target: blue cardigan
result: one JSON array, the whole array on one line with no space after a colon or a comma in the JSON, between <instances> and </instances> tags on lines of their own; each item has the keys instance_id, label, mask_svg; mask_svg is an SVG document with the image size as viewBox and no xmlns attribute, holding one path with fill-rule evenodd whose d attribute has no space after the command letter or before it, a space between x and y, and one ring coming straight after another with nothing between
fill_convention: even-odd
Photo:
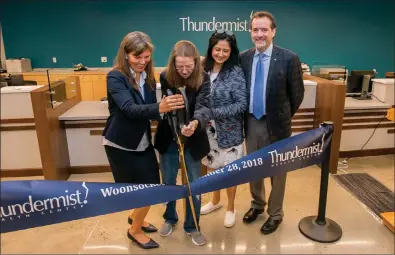
<instances>
[{"instance_id":1,"label":"blue cardigan","mask_svg":"<svg viewBox=\"0 0 395 255\"><path fill-rule=\"evenodd\" d=\"M134 150L137 148L145 132L146 131L150 142L151 140L151 135L150 120L160 120L159 105L157 102L155 89L151 89L148 83L144 84L145 101L139 91L133 88L129 81L128 77L118 70L114 69L107 74L107 90L108 106L110 114L107 120L106 126L103 132L103 136L110 141L123 147Z\"/></svg>"}]
</instances>

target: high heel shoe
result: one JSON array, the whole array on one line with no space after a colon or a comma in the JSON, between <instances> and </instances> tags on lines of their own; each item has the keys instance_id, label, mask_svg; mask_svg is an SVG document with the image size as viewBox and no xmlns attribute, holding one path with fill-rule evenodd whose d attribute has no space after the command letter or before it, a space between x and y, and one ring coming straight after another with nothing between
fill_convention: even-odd
<instances>
[{"instance_id":1,"label":"high heel shoe","mask_svg":"<svg viewBox=\"0 0 395 255\"><path fill-rule=\"evenodd\" d=\"M149 223L149 226L147 227L142 226L141 229L146 233L153 233L158 231L158 229L156 227ZM129 216L128 218L128 222L131 226L133 222L133 221Z\"/></svg>"},{"instance_id":2,"label":"high heel shoe","mask_svg":"<svg viewBox=\"0 0 395 255\"><path fill-rule=\"evenodd\" d=\"M155 241L150 238L149 242L144 244L139 242L139 241L134 238L130 233L128 229L127 233L127 237L139 246L140 248L145 249L149 249L158 248L159 246L159 244L155 242Z\"/></svg>"}]
</instances>

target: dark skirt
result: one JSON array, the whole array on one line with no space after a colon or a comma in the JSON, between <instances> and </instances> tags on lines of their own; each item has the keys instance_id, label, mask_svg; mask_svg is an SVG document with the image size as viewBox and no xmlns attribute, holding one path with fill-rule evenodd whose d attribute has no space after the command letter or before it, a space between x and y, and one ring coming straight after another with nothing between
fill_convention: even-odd
<instances>
[{"instance_id":1,"label":"dark skirt","mask_svg":"<svg viewBox=\"0 0 395 255\"><path fill-rule=\"evenodd\" d=\"M147 184L160 184L160 176L158 163L154 148L151 144L144 152L127 151L116 148L109 146L104 146L112 171L114 179L116 183L124 183Z\"/></svg>"}]
</instances>

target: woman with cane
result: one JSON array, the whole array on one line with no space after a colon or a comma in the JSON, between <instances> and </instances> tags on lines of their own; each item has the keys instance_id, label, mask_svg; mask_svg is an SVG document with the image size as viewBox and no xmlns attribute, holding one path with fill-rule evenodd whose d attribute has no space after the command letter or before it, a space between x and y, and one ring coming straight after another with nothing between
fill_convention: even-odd
<instances>
[{"instance_id":1,"label":"woman with cane","mask_svg":"<svg viewBox=\"0 0 395 255\"><path fill-rule=\"evenodd\" d=\"M168 120L172 117L170 113L165 115L163 119L158 125L155 141L155 148L160 152L160 164L164 183L168 185L175 185L179 166L180 153L179 149L185 148L181 155L181 166L185 163L188 181L192 182L200 177L201 164L201 160L210 150L208 138L205 129L208 121L211 117L211 111L209 107L210 81L209 75L202 70L199 53L194 44L188 41L180 41L176 43L170 56L166 70L161 73L160 79L162 94L166 96L170 94L177 94L180 89L185 91L185 95L188 102L185 106L186 110L190 113L190 121L180 128L180 134L173 132ZM205 237L200 233L199 220L201 204L200 196L193 196L186 205L186 212L184 224L184 232L192 237L192 242L196 245L205 245ZM161 236L167 236L171 234L173 230L173 226L178 222L178 216L176 210L176 201L167 202L166 210L163 216L165 221L159 232Z\"/></svg>"},{"instance_id":2,"label":"woman with cane","mask_svg":"<svg viewBox=\"0 0 395 255\"><path fill-rule=\"evenodd\" d=\"M183 98L179 95L166 97L158 104L156 98L156 83L154 77L154 70L152 58L153 46L149 37L141 32L131 32L124 37L119 48L114 69L107 74L107 88L108 106L110 114L103 132L103 143L113 175L115 183L152 184L160 184L160 177L156 155L151 142L151 135L150 120L160 119L160 114L184 108ZM127 233L128 238L144 249L156 248L160 245L144 234L158 231L154 226L144 221L150 207L137 208L128 218L128 222L131 226Z\"/></svg>"},{"instance_id":3,"label":"woman with cane","mask_svg":"<svg viewBox=\"0 0 395 255\"><path fill-rule=\"evenodd\" d=\"M246 82L242 68L238 64L239 52L235 35L231 32L223 30L216 30L210 38L206 56L203 62L204 70L209 73L212 85L211 87L210 104L213 115L213 119L209 123L207 127L207 131L210 143L211 151L202 161L203 164L214 170L223 167L232 162L240 158L244 155L243 144L243 114L247 108L248 101L247 97ZM236 211L234 207L235 196L237 187L226 188L228 201L224 222L224 227L233 227L236 221ZM202 207L201 212L202 216L222 207L220 200L220 190L213 192L213 200Z\"/></svg>"}]
</instances>

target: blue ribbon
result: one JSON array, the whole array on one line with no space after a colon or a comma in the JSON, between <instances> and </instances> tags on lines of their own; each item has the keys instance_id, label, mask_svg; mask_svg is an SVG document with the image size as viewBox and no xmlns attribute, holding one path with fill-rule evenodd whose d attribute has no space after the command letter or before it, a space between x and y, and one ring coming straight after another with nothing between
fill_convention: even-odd
<instances>
[{"instance_id":1,"label":"blue ribbon","mask_svg":"<svg viewBox=\"0 0 395 255\"><path fill-rule=\"evenodd\" d=\"M42 226L117 212L177 200L188 196L187 187L178 185L99 183L85 182L59 181L39 180L35 181L5 181L1 183L0 229L2 233ZM330 149L330 142L332 138L333 129L332 125L327 125L280 141L248 155L208 174L191 183L191 190L193 195L197 195L242 184L263 178L277 175L316 164L322 163Z\"/></svg>"}]
</instances>

